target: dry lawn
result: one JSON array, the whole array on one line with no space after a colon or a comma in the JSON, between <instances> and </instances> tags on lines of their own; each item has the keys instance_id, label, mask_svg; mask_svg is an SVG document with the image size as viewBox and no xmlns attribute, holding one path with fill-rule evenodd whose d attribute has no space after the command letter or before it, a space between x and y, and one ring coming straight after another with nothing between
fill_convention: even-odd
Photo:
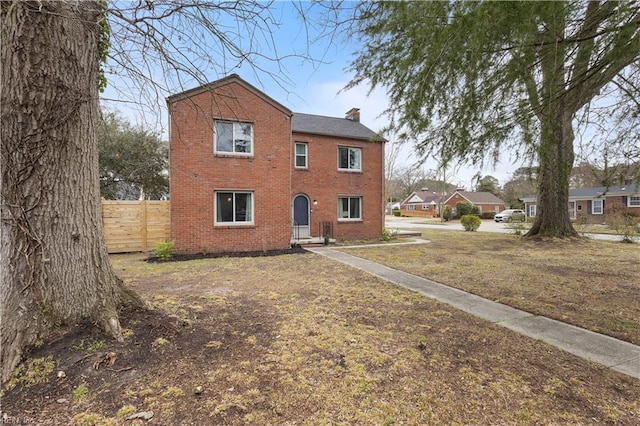
<instances>
[{"instance_id":1,"label":"dry lawn","mask_svg":"<svg viewBox=\"0 0 640 426\"><path fill-rule=\"evenodd\" d=\"M385 248L364 248L347 250L352 254L370 259L398 269L454 287L536 314L542 315L640 345L640 245L590 240L556 241L534 242L512 234L479 233L458 231L424 230L423 235L431 244Z\"/></svg>"},{"instance_id":2,"label":"dry lawn","mask_svg":"<svg viewBox=\"0 0 640 426\"><path fill-rule=\"evenodd\" d=\"M125 345L117 345L88 328L30 352L31 363L13 382L13 389L5 388L1 407L8 417L42 425L115 425L148 424L175 425L433 425L452 424L535 425L636 424L640 414L640 380L614 372L383 281L368 274L310 253L259 258L225 258L158 264L144 263L140 256L113 256L113 263L122 278L151 302L154 311L124 313ZM542 262L511 247L512 266L503 272L474 260L473 234L458 242L444 239L423 247L386 247L387 252L362 248L358 253L379 257L403 267L424 268L429 264L449 271L475 264L478 276L513 276L524 259L538 271ZM481 252L510 244L482 235ZM92 368L103 352L117 353L116 363ZM125 420L131 413L153 411L152 420ZM445 246L458 245L456 259L464 260L458 266ZM567 282L574 269L566 269L562 275ZM476 275L466 281L482 282ZM57 371L65 371L65 377L56 376Z\"/></svg>"}]
</instances>

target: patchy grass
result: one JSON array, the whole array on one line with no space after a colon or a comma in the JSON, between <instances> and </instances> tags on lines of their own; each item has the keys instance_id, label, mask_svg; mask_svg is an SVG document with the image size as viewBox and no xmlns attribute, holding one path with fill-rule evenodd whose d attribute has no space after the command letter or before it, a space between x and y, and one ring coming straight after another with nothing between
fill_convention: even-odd
<instances>
[{"instance_id":1,"label":"patchy grass","mask_svg":"<svg viewBox=\"0 0 640 426\"><path fill-rule=\"evenodd\" d=\"M124 280L154 304L154 311L123 312L123 327L131 331L123 344L107 341L104 350L117 353L115 365L92 368L96 358L71 349L74 344L100 340L99 331L90 326L32 351L30 358L53 356L57 369L67 372L63 379L50 372L47 382L34 385L18 384L4 396L2 408L9 418L23 418L35 424L142 424L123 420L133 413L153 411L152 424L377 424L523 424L527 425L594 424L634 425L640 413L640 381L581 359L383 281L364 272L312 254L254 258L222 258L148 265L138 256L112 256L114 266ZM81 384L89 391L80 400L71 396ZM404 248L388 246L389 254L399 254Z\"/></svg>"},{"instance_id":2,"label":"patchy grass","mask_svg":"<svg viewBox=\"0 0 640 426\"><path fill-rule=\"evenodd\" d=\"M507 305L572 324L640 345L640 250L637 245L580 239L537 242L527 240L512 234L478 233L471 234L453 231L423 230L423 238L430 240L430 244L397 247L391 250L387 248L368 248L348 249L349 253L364 257L404 271L464 290Z\"/></svg>"}]
</instances>

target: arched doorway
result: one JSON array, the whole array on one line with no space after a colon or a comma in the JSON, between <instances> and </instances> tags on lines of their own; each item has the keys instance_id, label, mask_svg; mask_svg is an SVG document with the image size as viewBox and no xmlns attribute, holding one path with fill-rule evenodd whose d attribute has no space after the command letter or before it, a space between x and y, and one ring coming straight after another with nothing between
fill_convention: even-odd
<instances>
[{"instance_id":1,"label":"arched doorway","mask_svg":"<svg viewBox=\"0 0 640 426\"><path fill-rule=\"evenodd\" d=\"M309 200L306 195L300 194L293 198L293 236L295 239L302 238L310 237L310 220Z\"/></svg>"}]
</instances>

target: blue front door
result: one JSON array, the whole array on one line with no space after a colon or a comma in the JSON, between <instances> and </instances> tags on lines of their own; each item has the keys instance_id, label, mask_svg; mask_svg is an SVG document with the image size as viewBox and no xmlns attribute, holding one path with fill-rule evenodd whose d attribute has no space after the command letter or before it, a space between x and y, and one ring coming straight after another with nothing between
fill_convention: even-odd
<instances>
[{"instance_id":1,"label":"blue front door","mask_svg":"<svg viewBox=\"0 0 640 426\"><path fill-rule=\"evenodd\" d=\"M301 238L310 236L309 221L309 201L307 197L303 195L297 195L293 201L293 210L294 232L294 238Z\"/></svg>"}]
</instances>

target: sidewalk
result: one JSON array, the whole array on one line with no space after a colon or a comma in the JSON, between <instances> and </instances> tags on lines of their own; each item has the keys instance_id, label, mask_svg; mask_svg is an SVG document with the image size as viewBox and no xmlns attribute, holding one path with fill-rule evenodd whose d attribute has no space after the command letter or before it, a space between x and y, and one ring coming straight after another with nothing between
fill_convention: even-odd
<instances>
[{"instance_id":1,"label":"sidewalk","mask_svg":"<svg viewBox=\"0 0 640 426\"><path fill-rule=\"evenodd\" d=\"M407 288L471 314L535 339L538 339L578 356L603 365L611 369L640 379L640 347L633 344L544 317L535 315L450 287L358 257L327 247L315 247L306 249L362 270L390 282Z\"/></svg>"}]
</instances>

